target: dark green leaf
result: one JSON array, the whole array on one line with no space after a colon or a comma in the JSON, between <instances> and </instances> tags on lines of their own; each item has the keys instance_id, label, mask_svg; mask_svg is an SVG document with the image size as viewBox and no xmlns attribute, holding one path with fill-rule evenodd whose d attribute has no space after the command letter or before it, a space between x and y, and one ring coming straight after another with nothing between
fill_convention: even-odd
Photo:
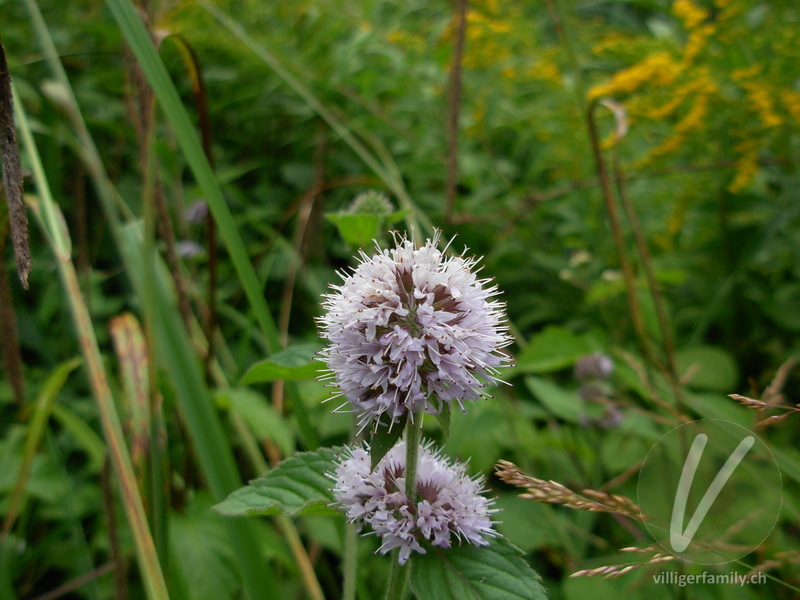
<instances>
[{"instance_id":1,"label":"dark green leaf","mask_svg":"<svg viewBox=\"0 0 800 600\"><path fill-rule=\"evenodd\" d=\"M373 470L380 461L397 442L402 434L407 422L407 416L405 415L390 428L387 423L380 423L377 431L371 434L370 446L371 468Z\"/></svg>"},{"instance_id":2,"label":"dark green leaf","mask_svg":"<svg viewBox=\"0 0 800 600\"><path fill-rule=\"evenodd\" d=\"M517 358L517 369L524 373L543 373L555 371L572 366L579 357L591 353L594 349L589 340L561 327L555 326L549 326L533 338L530 343Z\"/></svg>"},{"instance_id":3,"label":"dark green leaf","mask_svg":"<svg viewBox=\"0 0 800 600\"><path fill-rule=\"evenodd\" d=\"M415 556L413 560L411 579L414 592L420 600L544 600L547 596L540 577L525 560L521 551L503 538L491 540L489 546L481 547L466 544L448 549L434 548L424 555Z\"/></svg>"},{"instance_id":4,"label":"dark green leaf","mask_svg":"<svg viewBox=\"0 0 800 600\"><path fill-rule=\"evenodd\" d=\"M183 513L171 515L169 524L170 528L170 546L178 568L189 585L192 600L212 600L232 597L237 592L239 585L235 556L230 541L224 519L208 512L214 502L204 493L199 493L189 504Z\"/></svg>"},{"instance_id":5,"label":"dark green leaf","mask_svg":"<svg viewBox=\"0 0 800 600\"><path fill-rule=\"evenodd\" d=\"M678 369L682 379L690 387L698 389L711 390L729 393L734 389L738 382L739 376L738 369L734 360L728 352L720 348L711 346L699 346L680 350L677 354Z\"/></svg>"},{"instance_id":6,"label":"dark green leaf","mask_svg":"<svg viewBox=\"0 0 800 600\"><path fill-rule=\"evenodd\" d=\"M314 452L299 453L283 461L275 468L262 477L252 481L246 486L234 492L214 508L219 512L228 516L249 516L274 515L282 512L289 516L306 514L329 515L340 514L329 505L335 501L331 491L333 481L326 475L334 469L337 449L321 448Z\"/></svg>"},{"instance_id":7,"label":"dark green leaf","mask_svg":"<svg viewBox=\"0 0 800 600\"><path fill-rule=\"evenodd\" d=\"M445 441L449 436L450 432L451 414L452 414L451 407L450 403L445 403L440 413L437 414L436 417L442 429L444 435Z\"/></svg>"},{"instance_id":8,"label":"dark green leaf","mask_svg":"<svg viewBox=\"0 0 800 600\"><path fill-rule=\"evenodd\" d=\"M245 374L242 379L242 383L247 384L269 382L278 380L291 381L296 381L312 379L320 373L325 368L323 364L314 360L315 353L319 350L318 346L311 344L298 344L278 353L263 361L254 364Z\"/></svg>"},{"instance_id":9,"label":"dark green leaf","mask_svg":"<svg viewBox=\"0 0 800 600\"><path fill-rule=\"evenodd\" d=\"M544 406L548 409L556 416L568 421L578 423L582 410L582 401L576 392L564 389L547 380L533 376L525 377L525 383L528 388Z\"/></svg>"}]
</instances>

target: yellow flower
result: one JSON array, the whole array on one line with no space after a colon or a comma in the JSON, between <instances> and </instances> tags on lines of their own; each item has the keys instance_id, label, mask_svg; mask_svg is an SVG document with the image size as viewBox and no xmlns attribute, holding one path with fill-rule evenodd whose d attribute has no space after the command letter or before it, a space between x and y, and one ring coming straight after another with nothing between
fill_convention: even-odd
<instances>
[{"instance_id":1,"label":"yellow flower","mask_svg":"<svg viewBox=\"0 0 800 600\"><path fill-rule=\"evenodd\" d=\"M796 125L800 125L800 92L792 90L784 90L781 95L781 100L786 110L795 122Z\"/></svg>"},{"instance_id":2,"label":"yellow flower","mask_svg":"<svg viewBox=\"0 0 800 600\"><path fill-rule=\"evenodd\" d=\"M646 84L665 86L672 84L680 73L680 66L673 62L669 54L664 51L647 57L639 63L615 74L610 82L592 87L588 93L589 99L594 99L605 96L613 96L617 94L627 94L637 90Z\"/></svg>"},{"instance_id":3,"label":"yellow flower","mask_svg":"<svg viewBox=\"0 0 800 600\"><path fill-rule=\"evenodd\" d=\"M709 15L708 11L701 8L696 5L690 0L676 0L673 5L672 11L684 24L687 29L693 29L707 19Z\"/></svg>"}]
</instances>

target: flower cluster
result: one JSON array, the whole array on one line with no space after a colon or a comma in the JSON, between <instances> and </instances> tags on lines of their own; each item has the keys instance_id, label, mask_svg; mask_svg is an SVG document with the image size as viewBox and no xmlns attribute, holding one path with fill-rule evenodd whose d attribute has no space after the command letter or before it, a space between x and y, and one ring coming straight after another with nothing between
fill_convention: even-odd
<instances>
[{"instance_id":1,"label":"flower cluster","mask_svg":"<svg viewBox=\"0 0 800 600\"><path fill-rule=\"evenodd\" d=\"M489 545L484 536L495 536L490 515L497 511L491 507L492 501L481 495L484 490L482 478L471 478L466 475L464 464L451 464L427 443L420 446L415 500L409 499L405 492L406 443L401 441L391 449L371 472L369 450L365 445L349 448L331 476L335 481L333 492L337 501L343 508L349 521L368 526L383 540L378 552L384 554L399 547L399 562L404 565L413 551L427 553L419 542L426 540L436 547L449 548L453 538L480 546Z\"/></svg>"},{"instance_id":2,"label":"flower cluster","mask_svg":"<svg viewBox=\"0 0 800 600\"><path fill-rule=\"evenodd\" d=\"M331 343L322 353L335 384L360 415L359 424L362 429L372 422L376 429L384 413L392 425L406 413L413 414L421 410L433 414L440 412L447 403L456 402L463 411L463 403L485 396L484 387L496 380L497 368L510 360L500 349L511 342L503 323L503 304L491 298L499 292L487 279L479 279L472 270L478 259L446 255L438 247L438 233L421 248L405 237L396 237L397 246L369 257L362 252L359 265L349 274L341 273L345 281L324 298L326 314L319 319L320 335Z\"/></svg>"}]
</instances>

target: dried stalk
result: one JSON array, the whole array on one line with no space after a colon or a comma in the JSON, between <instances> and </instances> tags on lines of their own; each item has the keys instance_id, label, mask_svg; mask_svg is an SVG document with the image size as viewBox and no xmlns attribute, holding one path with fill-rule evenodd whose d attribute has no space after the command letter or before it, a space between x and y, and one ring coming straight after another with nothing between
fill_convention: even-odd
<instances>
[{"instance_id":1,"label":"dried stalk","mask_svg":"<svg viewBox=\"0 0 800 600\"><path fill-rule=\"evenodd\" d=\"M8 207L10 233L19 277L24 289L28 290L28 279L31 268L31 258L29 244L28 224L23 195L23 183L21 165L14 121L14 112L11 79L2 43L0 40L0 158L2 162L2 175Z\"/></svg>"},{"instance_id":2,"label":"dried stalk","mask_svg":"<svg viewBox=\"0 0 800 600\"><path fill-rule=\"evenodd\" d=\"M507 483L527 490L519 497L545 503L560 504L569 508L594 512L605 512L619 515L642 521L643 517L641 509L630 499L623 496L590 489L585 489L578 493L557 482L538 479L524 473L514 464L505 460L500 460L496 465L496 474L499 478Z\"/></svg>"}]
</instances>

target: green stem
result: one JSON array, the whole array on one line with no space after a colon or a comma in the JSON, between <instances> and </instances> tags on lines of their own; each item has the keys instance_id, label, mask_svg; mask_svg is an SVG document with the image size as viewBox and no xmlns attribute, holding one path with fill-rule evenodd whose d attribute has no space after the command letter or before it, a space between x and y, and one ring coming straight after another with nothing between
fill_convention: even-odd
<instances>
[{"instance_id":1,"label":"green stem","mask_svg":"<svg viewBox=\"0 0 800 600\"><path fill-rule=\"evenodd\" d=\"M405 493L407 497L412 504L416 505L416 488L417 466L423 417L420 413L414 421L409 421L406 431ZM399 550L392 555L393 563L387 588L386 600L402 600L407 594L410 567L400 565L397 561Z\"/></svg>"},{"instance_id":2,"label":"green stem","mask_svg":"<svg viewBox=\"0 0 800 600\"><path fill-rule=\"evenodd\" d=\"M391 554L392 565L385 600L403 600L406 595L410 569L410 565L400 565L397 559L399 553L399 549Z\"/></svg>"},{"instance_id":3,"label":"green stem","mask_svg":"<svg viewBox=\"0 0 800 600\"><path fill-rule=\"evenodd\" d=\"M342 600L356 600L357 571L357 533L355 524L351 523L347 523L345 527L344 556L344 582Z\"/></svg>"},{"instance_id":4,"label":"green stem","mask_svg":"<svg viewBox=\"0 0 800 600\"><path fill-rule=\"evenodd\" d=\"M422 419L421 413L414 421L409 421L406 430L406 455L405 478L405 489L406 495L412 504L416 506L416 484L418 453L420 443Z\"/></svg>"}]
</instances>

